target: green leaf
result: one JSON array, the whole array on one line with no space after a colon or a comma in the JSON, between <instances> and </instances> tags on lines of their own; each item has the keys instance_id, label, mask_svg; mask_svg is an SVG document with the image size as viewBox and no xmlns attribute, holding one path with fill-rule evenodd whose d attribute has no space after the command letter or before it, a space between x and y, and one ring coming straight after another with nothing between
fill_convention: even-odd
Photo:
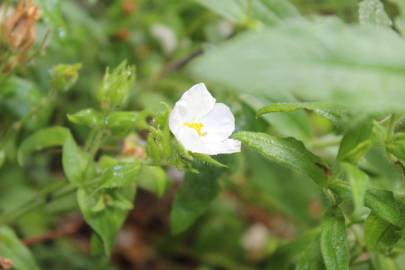
<instances>
[{"instance_id":1,"label":"green leaf","mask_svg":"<svg viewBox=\"0 0 405 270\"><path fill-rule=\"evenodd\" d=\"M105 157L103 157L100 162L102 164L103 170L101 174L101 183L100 188L110 188L125 187L134 183L135 183L136 177L139 173L141 169L141 164L137 159L117 160L110 158L109 157L107 162Z\"/></svg>"},{"instance_id":2,"label":"green leaf","mask_svg":"<svg viewBox=\"0 0 405 270\"><path fill-rule=\"evenodd\" d=\"M142 166L141 172L140 173L138 177L137 184L140 187L153 193L158 197L162 197L164 193L168 184L168 180L165 172L161 167L155 166Z\"/></svg>"},{"instance_id":3,"label":"green leaf","mask_svg":"<svg viewBox=\"0 0 405 270\"><path fill-rule=\"evenodd\" d=\"M345 223L343 215L339 209L333 209L326 218L322 226L321 239L321 250L325 266L327 270L349 270L349 262L350 258L347 240L346 230Z\"/></svg>"},{"instance_id":4,"label":"green leaf","mask_svg":"<svg viewBox=\"0 0 405 270\"><path fill-rule=\"evenodd\" d=\"M105 205L97 209L96 206L100 206L100 197L86 193L84 189L79 189L77 193L77 200L81 211L85 220L98 235L102 240L104 247L104 251L106 255L109 255L114 244L116 236L125 220L132 205L131 203L135 197L136 187L134 183L126 187L114 190L114 194L102 193L100 195L104 201Z\"/></svg>"},{"instance_id":5,"label":"green leaf","mask_svg":"<svg viewBox=\"0 0 405 270\"><path fill-rule=\"evenodd\" d=\"M297 263L295 270L321 270L325 269L322 258L320 246L320 241L319 237L318 237L307 246L303 252L298 262Z\"/></svg>"},{"instance_id":6,"label":"green leaf","mask_svg":"<svg viewBox=\"0 0 405 270\"><path fill-rule=\"evenodd\" d=\"M227 168L227 166L225 165L213 158L211 156L198 153L191 153L192 156L197 160L205 164L220 168Z\"/></svg>"},{"instance_id":7,"label":"green leaf","mask_svg":"<svg viewBox=\"0 0 405 270\"><path fill-rule=\"evenodd\" d=\"M171 230L175 235L184 231L194 223L208 208L211 202L216 198L220 190L218 180L219 172L213 169L208 167L201 169L200 173L196 174L190 172L186 173L184 181L176 194L170 216Z\"/></svg>"},{"instance_id":8,"label":"green leaf","mask_svg":"<svg viewBox=\"0 0 405 270\"><path fill-rule=\"evenodd\" d=\"M372 141L373 123L370 119L367 119L350 129L345 133L339 148L338 156L337 158L342 161L346 161L355 163L363 156L365 155L372 145Z\"/></svg>"},{"instance_id":9,"label":"green leaf","mask_svg":"<svg viewBox=\"0 0 405 270\"><path fill-rule=\"evenodd\" d=\"M366 194L365 200L366 206L373 210L379 217L395 225L399 226L403 225L403 223L399 206L396 200L395 200L392 192L384 190L370 189Z\"/></svg>"},{"instance_id":10,"label":"green leaf","mask_svg":"<svg viewBox=\"0 0 405 270\"><path fill-rule=\"evenodd\" d=\"M289 1L283 0L224 0L220 1L212 0L196 0L196 1L234 23L241 24L245 24L249 22L249 19L261 22L265 24L270 25L279 22L281 18L288 17L298 16L299 14L297 10Z\"/></svg>"},{"instance_id":11,"label":"green leaf","mask_svg":"<svg viewBox=\"0 0 405 270\"><path fill-rule=\"evenodd\" d=\"M399 227L395 226L384 220L372 212L369 215L364 225L365 243L369 251L381 251L387 253L391 250L392 246L401 238L400 229Z\"/></svg>"},{"instance_id":12,"label":"green leaf","mask_svg":"<svg viewBox=\"0 0 405 270\"><path fill-rule=\"evenodd\" d=\"M46 128L38 131L33 134L24 140L20 146L17 153L18 161L21 165L24 164L26 157L31 155L35 151L39 151L46 148L58 146L62 146L67 138L71 136L70 132L67 128L55 126L54 127Z\"/></svg>"},{"instance_id":13,"label":"green leaf","mask_svg":"<svg viewBox=\"0 0 405 270\"><path fill-rule=\"evenodd\" d=\"M296 95L302 100L323 101L348 107L361 112L379 112L383 111L392 112L404 112L403 100L405 100L405 79L403 75L405 68L405 43L398 34L389 29L366 25L347 25L335 18L308 21L303 19L287 20L283 23L260 31L242 33L241 35L205 52L191 67L191 71L201 80L208 81L219 84L235 91L256 94L265 94L271 97Z\"/></svg>"},{"instance_id":14,"label":"green leaf","mask_svg":"<svg viewBox=\"0 0 405 270\"><path fill-rule=\"evenodd\" d=\"M312 103L306 102L304 103L274 103L262 108L257 111L257 116L261 116L265 114L276 112L291 112L303 109L312 111L329 120L337 126L341 123L344 117L347 117L347 109L341 106L331 104L321 103Z\"/></svg>"},{"instance_id":15,"label":"green leaf","mask_svg":"<svg viewBox=\"0 0 405 270\"><path fill-rule=\"evenodd\" d=\"M395 134L391 142L387 144L387 150L397 158L404 164L405 164L405 133L402 132L400 133Z\"/></svg>"},{"instance_id":16,"label":"green leaf","mask_svg":"<svg viewBox=\"0 0 405 270\"><path fill-rule=\"evenodd\" d=\"M385 12L383 3L379 0L364 0L359 3L359 22L365 24L370 24L380 26L388 27L392 26L392 22L388 15Z\"/></svg>"},{"instance_id":17,"label":"green leaf","mask_svg":"<svg viewBox=\"0 0 405 270\"><path fill-rule=\"evenodd\" d=\"M112 112L106 115L104 122L105 127L115 130L121 130L128 131L134 129L141 129L146 128L149 126L146 122L146 117L145 113L133 112L126 112L122 111L120 112Z\"/></svg>"},{"instance_id":18,"label":"green leaf","mask_svg":"<svg viewBox=\"0 0 405 270\"><path fill-rule=\"evenodd\" d=\"M381 218L395 225L401 226L401 214L399 206L397 202L394 198L393 193L390 191L374 189L368 189L365 196L365 205L372 210L377 215ZM329 183L328 186L344 200L351 200L353 197L351 188L349 184L340 180L336 180Z\"/></svg>"},{"instance_id":19,"label":"green leaf","mask_svg":"<svg viewBox=\"0 0 405 270\"><path fill-rule=\"evenodd\" d=\"M86 109L80 111L76 113L67 115L69 121L73 123L78 125L82 125L90 127L99 127L102 125L103 121L103 114L93 109Z\"/></svg>"},{"instance_id":20,"label":"green leaf","mask_svg":"<svg viewBox=\"0 0 405 270\"><path fill-rule=\"evenodd\" d=\"M237 132L233 137L241 141L246 146L261 154L268 159L287 167L303 175L307 176L320 185L324 185L326 181L326 177L322 167L324 166L321 160L316 156L306 149L302 142L291 138L280 139L264 133L246 132Z\"/></svg>"},{"instance_id":21,"label":"green leaf","mask_svg":"<svg viewBox=\"0 0 405 270\"><path fill-rule=\"evenodd\" d=\"M371 260L373 268L373 269L378 270L400 270L400 269L396 262L394 258L382 255L383 254L375 253L370 253Z\"/></svg>"},{"instance_id":22,"label":"green leaf","mask_svg":"<svg viewBox=\"0 0 405 270\"><path fill-rule=\"evenodd\" d=\"M368 175L363 172L353 165L348 163L343 163L342 166L348 177L352 189L352 193L355 209L355 215L356 215L360 214L361 210L364 206L364 202L368 184L369 180L369 179Z\"/></svg>"},{"instance_id":23,"label":"green leaf","mask_svg":"<svg viewBox=\"0 0 405 270\"><path fill-rule=\"evenodd\" d=\"M85 175L85 171L91 160L89 160L76 143L73 137L69 136L65 141L63 145L62 159L63 169L66 177L73 185L77 186L81 186L86 179L84 179Z\"/></svg>"},{"instance_id":24,"label":"green leaf","mask_svg":"<svg viewBox=\"0 0 405 270\"><path fill-rule=\"evenodd\" d=\"M156 164L160 164L162 162L167 162L171 159L172 155L172 147L170 131L168 126L169 108L166 108L157 114L154 120L154 127L151 131L148 137L146 150L148 154Z\"/></svg>"},{"instance_id":25,"label":"green leaf","mask_svg":"<svg viewBox=\"0 0 405 270\"><path fill-rule=\"evenodd\" d=\"M0 149L0 168L2 167L6 160L6 152L2 149Z\"/></svg>"},{"instance_id":26,"label":"green leaf","mask_svg":"<svg viewBox=\"0 0 405 270\"><path fill-rule=\"evenodd\" d=\"M6 227L0 227L0 257L10 259L13 265L13 269L20 270L40 270L36 263L32 255L25 245L20 241L14 232L10 228Z\"/></svg>"},{"instance_id":27,"label":"green leaf","mask_svg":"<svg viewBox=\"0 0 405 270\"><path fill-rule=\"evenodd\" d=\"M308 140L313 137L313 131L308 116L302 111L295 111L297 112L280 113L276 113L263 115L263 119L269 124L282 136L290 136L303 141ZM268 97L261 95L241 94L240 99L249 107L255 112L261 108L262 108L273 100ZM247 112L244 112L243 117L248 119L245 121L251 122L258 123L253 114L249 120L250 111ZM257 129L253 127L251 128L245 125L242 129L250 130L261 131L264 129Z\"/></svg>"}]
</instances>

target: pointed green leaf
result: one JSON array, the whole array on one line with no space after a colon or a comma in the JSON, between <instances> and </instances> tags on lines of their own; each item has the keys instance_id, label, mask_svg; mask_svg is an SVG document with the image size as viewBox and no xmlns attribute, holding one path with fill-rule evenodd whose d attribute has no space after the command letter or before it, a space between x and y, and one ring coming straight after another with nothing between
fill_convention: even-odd
<instances>
[{"instance_id":1,"label":"pointed green leaf","mask_svg":"<svg viewBox=\"0 0 405 270\"><path fill-rule=\"evenodd\" d=\"M209 165L220 168L226 168L228 167L210 156L198 153L191 153L192 156L197 160L208 165Z\"/></svg>"},{"instance_id":2,"label":"pointed green leaf","mask_svg":"<svg viewBox=\"0 0 405 270\"><path fill-rule=\"evenodd\" d=\"M402 132L400 133L395 134L392 140L387 146L387 150L397 158L404 164L405 164L405 133Z\"/></svg>"},{"instance_id":3,"label":"pointed green leaf","mask_svg":"<svg viewBox=\"0 0 405 270\"><path fill-rule=\"evenodd\" d=\"M370 119L366 119L354 127L350 129L345 133L339 148L338 156L338 160L351 162L356 162L368 151L372 144L372 139L373 123Z\"/></svg>"},{"instance_id":4,"label":"pointed green leaf","mask_svg":"<svg viewBox=\"0 0 405 270\"><path fill-rule=\"evenodd\" d=\"M73 123L78 125L82 125L90 127L99 127L102 125L103 121L103 114L93 109L86 109L75 113L67 115L68 120Z\"/></svg>"},{"instance_id":5,"label":"pointed green leaf","mask_svg":"<svg viewBox=\"0 0 405 270\"><path fill-rule=\"evenodd\" d=\"M347 117L348 112L346 108L337 105L322 103L311 103L308 102L304 103L274 103L264 107L257 111L257 115L261 116L265 114L276 112L291 112L303 109L312 111L329 120L335 125L339 125L342 121L344 117Z\"/></svg>"},{"instance_id":6,"label":"pointed green leaf","mask_svg":"<svg viewBox=\"0 0 405 270\"><path fill-rule=\"evenodd\" d=\"M99 197L91 194L80 188L77 193L77 198L78 204L85 220L98 235L102 240L105 254L109 255L114 244L116 236L124 222L132 205L131 203L135 197L136 187L134 183L124 188L116 189L112 195L102 193L100 196L102 196L106 206L96 210L95 212L95 207L100 205Z\"/></svg>"},{"instance_id":7,"label":"pointed green leaf","mask_svg":"<svg viewBox=\"0 0 405 270\"><path fill-rule=\"evenodd\" d=\"M72 184L76 186L80 186L84 183L85 171L90 161L86 157L74 140L70 135L65 141L63 145L62 159L63 169L66 177Z\"/></svg>"},{"instance_id":8,"label":"pointed green leaf","mask_svg":"<svg viewBox=\"0 0 405 270\"><path fill-rule=\"evenodd\" d=\"M322 169L323 163L319 158L306 149L302 142L291 138L280 139L264 133L246 132L245 131L234 134L233 138L240 140L242 144L252 149L261 154L268 159L276 162L299 173L307 176L320 185L324 185L326 181L326 177L324 172Z\"/></svg>"},{"instance_id":9,"label":"pointed green leaf","mask_svg":"<svg viewBox=\"0 0 405 270\"><path fill-rule=\"evenodd\" d=\"M369 251L374 251L389 252L393 245L401 238L400 229L399 227L395 226L384 220L379 217L372 212L369 215L365 223L364 227L365 243Z\"/></svg>"},{"instance_id":10,"label":"pointed green leaf","mask_svg":"<svg viewBox=\"0 0 405 270\"><path fill-rule=\"evenodd\" d=\"M118 112L112 112L106 115L104 121L104 126L113 130L124 131L128 131L134 129L143 129L148 127L148 124L146 122L146 113L140 112L129 112L122 111Z\"/></svg>"},{"instance_id":11,"label":"pointed green leaf","mask_svg":"<svg viewBox=\"0 0 405 270\"><path fill-rule=\"evenodd\" d=\"M398 226L402 226L404 222L401 217L401 214L399 206L393 195L393 192L384 190L370 189L366 194L365 200L366 206L373 210L379 217L393 224Z\"/></svg>"}]
</instances>

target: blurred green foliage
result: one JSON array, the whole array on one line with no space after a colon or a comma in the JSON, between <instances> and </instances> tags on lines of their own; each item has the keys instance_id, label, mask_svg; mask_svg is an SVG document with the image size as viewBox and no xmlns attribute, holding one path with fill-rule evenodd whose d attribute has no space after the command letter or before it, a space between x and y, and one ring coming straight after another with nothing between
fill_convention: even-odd
<instances>
[{"instance_id":1,"label":"blurred green foliage","mask_svg":"<svg viewBox=\"0 0 405 270\"><path fill-rule=\"evenodd\" d=\"M405 39L405 6L401 0L291 0L116 0L47 0L17 1L5 0L0 3L0 268L7 270L4 259L11 260L14 269L214 269L379 270L405 270L405 132ZM237 132L234 137L243 143L242 153L212 157L188 152L171 134L167 123L171 107L185 90L200 80L204 81L217 100L228 105L235 115Z\"/></svg>"}]
</instances>

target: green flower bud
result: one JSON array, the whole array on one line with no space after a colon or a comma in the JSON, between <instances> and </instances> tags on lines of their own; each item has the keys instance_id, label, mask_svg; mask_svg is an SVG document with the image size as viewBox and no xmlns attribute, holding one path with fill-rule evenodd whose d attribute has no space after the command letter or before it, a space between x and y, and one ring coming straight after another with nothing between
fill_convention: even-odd
<instances>
[{"instance_id":1,"label":"green flower bud","mask_svg":"<svg viewBox=\"0 0 405 270\"><path fill-rule=\"evenodd\" d=\"M51 84L52 88L57 90L60 91L67 91L77 82L78 76L78 72L81 68L83 66L79 63L77 64L68 65L66 64L60 64L53 67L50 72L51 80Z\"/></svg>"},{"instance_id":2,"label":"green flower bud","mask_svg":"<svg viewBox=\"0 0 405 270\"><path fill-rule=\"evenodd\" d=\"M99 127L102 125L103 121L103 117L102 113L98 112L93 109L86 109L75 113L67 115L69 121L75 124L87 126L92 127Z\"/></svg>"},{"instance_id":3,"label":"green flower bud","mask_svg":"<svg viewBox=\"0 0 405 270\"><path fill-rule=\"evenodd\" d=\"M127 102L130 95L131 88L133 84L135 77L135 67L127 65L126 61L123 61L120 65L111 72L107 69L102 84L97 93L97 97L101 103L102 109L110 109L124 106Z\"/></svg>"}]
</instances>

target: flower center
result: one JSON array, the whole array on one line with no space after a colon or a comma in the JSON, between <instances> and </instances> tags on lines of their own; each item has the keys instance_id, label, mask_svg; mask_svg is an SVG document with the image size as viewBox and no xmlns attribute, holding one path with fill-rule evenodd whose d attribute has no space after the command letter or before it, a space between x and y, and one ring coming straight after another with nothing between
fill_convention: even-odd
<instances>
[{"instance_id":1,"label":"flower center","mask_svg":"<svg viewBox=\"0 0 405 270\"><path fill-rule=\"evenodd\" d=\"M202 129L204 126L204 124L199 122L184 122L183 125L189 128L194 129L197 133L199 137L205 136L207 133L202 131Z\"/></svg>"}]
</instances>

